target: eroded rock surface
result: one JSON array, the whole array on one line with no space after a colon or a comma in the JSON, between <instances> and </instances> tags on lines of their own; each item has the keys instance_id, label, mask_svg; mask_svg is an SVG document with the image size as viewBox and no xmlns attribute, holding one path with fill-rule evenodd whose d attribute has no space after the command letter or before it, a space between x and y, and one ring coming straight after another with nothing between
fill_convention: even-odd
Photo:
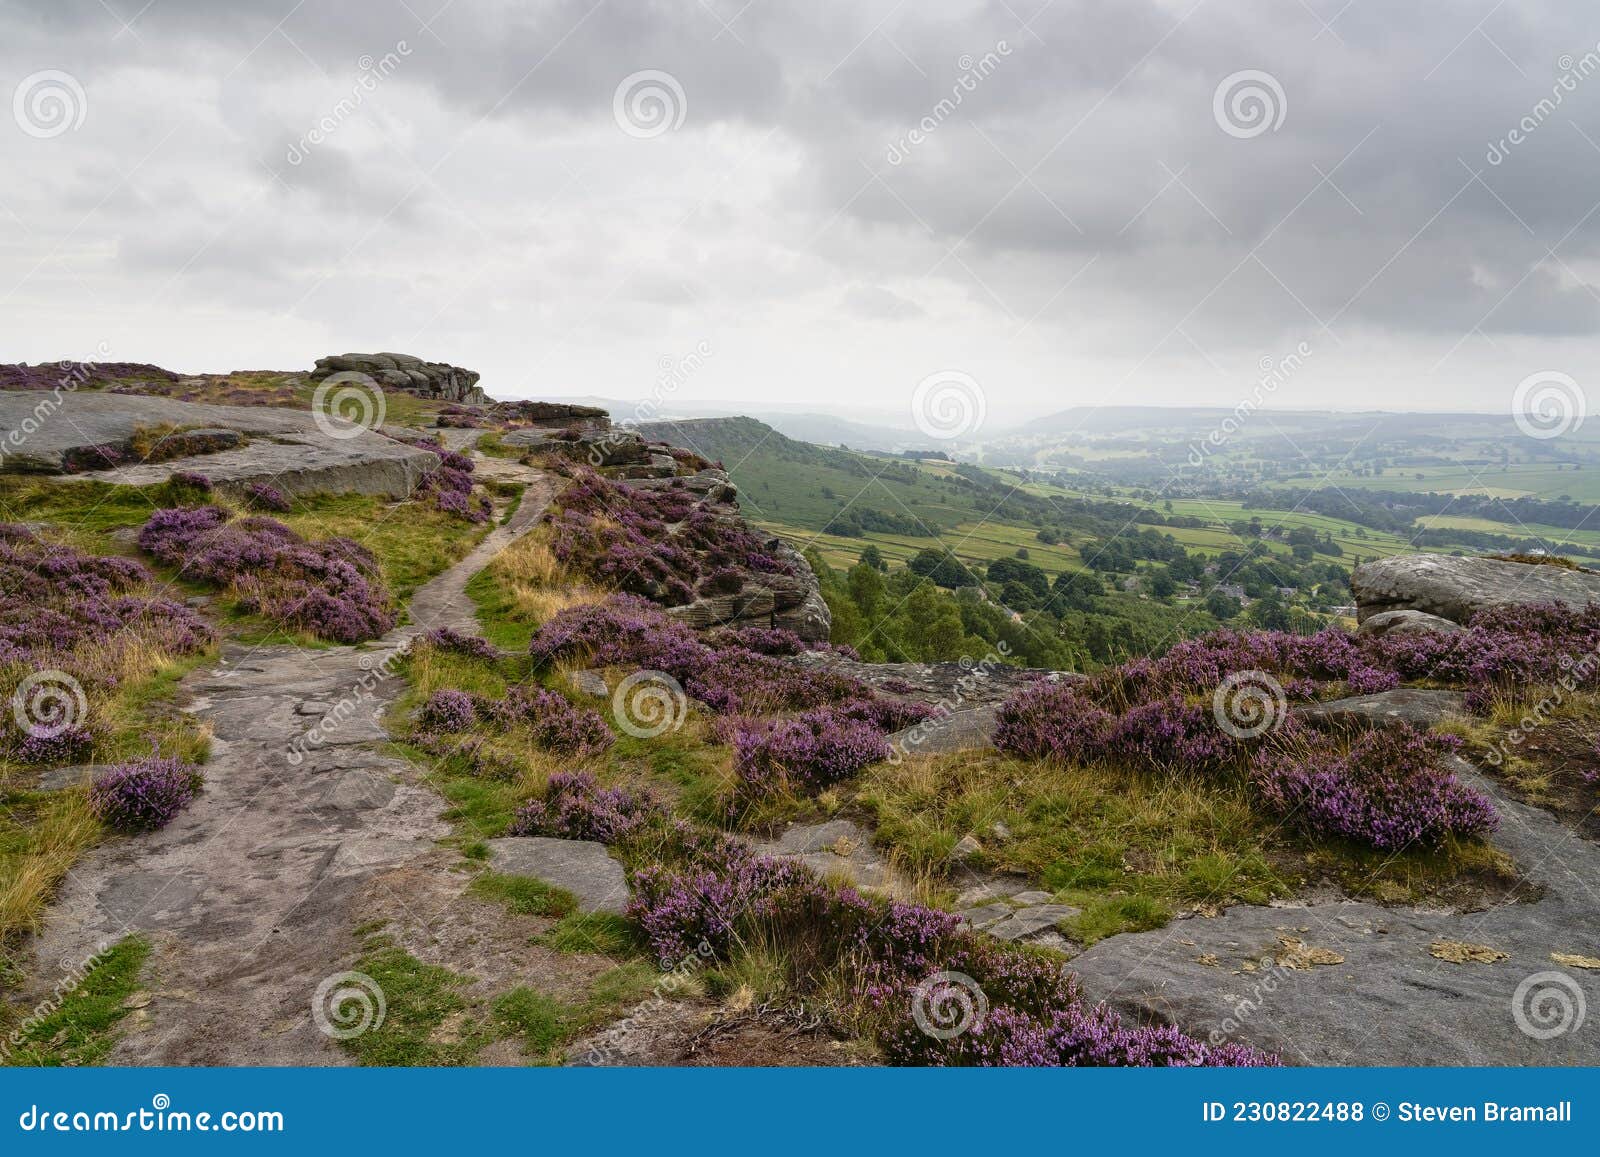
<instances>
[{"instance_id":1,"label":"eroded rock surface","mask_svg":"<svg viewBox=\"0 0 1600 1157\"><path fill-rule=\"evenodd\" d=\"M128 485L160 483L179 471L202 474L225 491L241 491L252 483L268 484L286 493L365 493L400 499L409 495L425 474L437 467L437 455L355 427L328 432L309 411L264 407L223 406L146 396L80 391L49 399L54 408L42 421L36 415L40 394L0 391L0 470L61 474L85 463L104 460L102 448L129 455L133 438L142 432L173 426L205 434L188 447L212 451L77 473L74 477Z\"/></svg>"},{"instance_id":2,"label":"eroded rock surface","mask_svg":"<svg viewBox=\"0 0 1600 1157\"><path fill-rule=\"evenodd\" d=\"M1434 554L1395 556L1364 564L1353 571L1351 583L1357 606L1357 618L1363 623L1384 611L1417 610L1462 625L1477 611L1498 607L1560 602L1579 607L1600 601L1600 573L1569 569L1561 566L1522 563Z\"/></svg>"},{"instance_id":3,"label":"eroded rock surface","mask_svg":"<svg viewBox=\"0 0 1600 1157\"><path fill-rule=\"evenodd\" d=\"M511 836L488 841L492 864L496 873L532 877L571 893L576 900L580 911L622 914L626 909L629 893L622 865L610 856L604 844L592 841L526 836Z\"/></svg>"}]
</instances>

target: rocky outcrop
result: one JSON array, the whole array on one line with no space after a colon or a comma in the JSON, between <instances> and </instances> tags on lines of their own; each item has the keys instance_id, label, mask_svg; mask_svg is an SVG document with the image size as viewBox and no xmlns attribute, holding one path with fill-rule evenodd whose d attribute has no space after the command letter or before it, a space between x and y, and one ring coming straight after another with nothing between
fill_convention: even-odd
<instances>
[{"instance_id":1,"label":"rocky outcrop","mask_svg":"<svg viewBox=\"0 0 1600 1157\"><path fill-rule=\"evenodd\" d=\"M1333 726L1380 727L1403 724L1426 729L1451 716L1466 716L1465 698L1461 692L1441 689L1397 688L1391 690L1294 708L1295 716L1305 722Z\"/></svg>"},{"instance_id":2,"label":"rocky outcrop","mask_svg":"<svg viewBox=\"0 0 1600 1157\"><path fill-rule=\"evenodd\" d=\"M428 362L411 355L392 353L349 353L319 358L309 378L315 382L341 372L359 373L370 377L383 386L413 393L422 397L470 405L485 405L489 399L477 385L480 376L477 372L442 363Z\"/></svg>"},{"instance_id":3,"label":"rocky outcrop","mask_svg":"<svg viewBox=\"0 0 1600 1157\"><path fill-rule=\"evenodd\" d=\"M1357 633L1364 636L1379 637L1386 635L1397 636L1458 633L1465 629L1453 621L1417 610L1401 609L1381 611L1370 615L1360 622Z\"/></svg>"},{"instance_id":4,"label":"rocky outcrop","mask_svg":"<svg viewBox=\"0 0 1600 1157\"><path fill-rule=\"evenodd\" d=\"M268 484L286 493L364 493L404 499L427 473L437 467L438 456L364 429L326 431L308 411L275 408L220 406L155 397L80 391L42 400L38 393L0 392L0 472L33 472L130 485L151 485L180 472L201 474L224 491L241 491L251 483ZM181 452L171 457L134 448L151 430L174 430L157 439L156 448L169 444ZM106 468L83 470L98 463Z\"/></svg>"},{"instance_id":5,"label":"rocky outcrop","mask_svg":"<svg viewBox=\"0 0 1600 1157\"><path fill-rule=\"evenodd\" d=\"M1577 606L1600 602L1600 573L1560 566L1510 562L1493 559L1427 554L1382 559L1357 567L1351 578L1360 623L1389 610L1416 610L1462 625L1477 611L1500 607L1559 602Z\"/></svg>"}]
</instances>

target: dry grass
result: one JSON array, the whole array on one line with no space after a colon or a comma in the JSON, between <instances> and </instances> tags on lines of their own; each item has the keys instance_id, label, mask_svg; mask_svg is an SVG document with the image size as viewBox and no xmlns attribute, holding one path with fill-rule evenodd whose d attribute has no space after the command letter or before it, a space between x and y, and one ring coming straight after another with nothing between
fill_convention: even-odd
<instances>
[{"instance_id":1,"label":"dry grass","mask_svg":"<svg viewBox=\"0 0 1600 1157\"><path fill-rule=\"evenodd\" d=\"M569 607L601 603L609 592L591 585L566 569L554 556L543 533L537 529L515 541L498 555L469 583L468 592L478 605L478 614L486 636L499 645L514 649L524 647L535 628Z\"/></svg>"},{"instance_id":2,"label":"dry grass","mask_svg":"<svg viewBox=\"0 0 1600 1157\"><path fill-rule=\"evenodd\" d=\"M6 808L0 815L0 956L8 952L22 935L35 929L42 908L78 857L98 839L101 829L82 788L49 793L7 792Z\"/></svg>"}]
</instances>

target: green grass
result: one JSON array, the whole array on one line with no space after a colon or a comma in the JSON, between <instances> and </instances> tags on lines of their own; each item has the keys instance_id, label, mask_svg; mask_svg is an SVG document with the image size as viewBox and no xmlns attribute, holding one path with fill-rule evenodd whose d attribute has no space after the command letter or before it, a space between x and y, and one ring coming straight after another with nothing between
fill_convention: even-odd
<instances>
[{"instance_id":1,"label":"green grass","mask_svg":"<svg viewBox=\"0 0 1600 1157\"><path fill-rule=\"evenodd\" d=\"M357 963L355 970L370 977L382 992L385 1006L382 1022L342 1042L362 1065L389 1066L460 1066L472 1063L478 1052L498 1035L485 1017L471 1009L464 992L471 980L444 968L423 963L385 939L376 938ZM456 1027L449 1033L442 1031L447 1019L455 1017Z\"/></svg>"},{"instance_id":2,"label":"green grass","mask_svg":"<svg viewBox=\"0 0 1600 1157\"><path fill-rule=\"evenodd\" d=\"M38 1018L10 1023L0 1019L1 1039L8 1043L13 1032L22 1036L4 1063L22 1066L80 1066L100 1064L115 1044L117 1026L133 1009L134 996L139 990L139 976L151 949L148 942L138 937L127 937L94 958L80 982L57 999L52 998L26 1015Z\"/></svg>"},{"instance_id":3,"label":"green grass","mask_svg":"<svg viewBox=\"0 0 1600 1157\"><path fill-rule=\"evenodd\" d=\"M575 912L577 905L575 898L568 892L532 877L485 872L476 876L468 889L476 896L497 901L516 914L552 917L565 917Z\"/></svg>"},{"instance_id":4,"label":"green grass","mask_svg":"<svg viewBox=\"0 0 1600 1157\"><path fill-rule=\"evenodd\" d=\"M562 952L573 953L590 953L615 957L630 955L640 949L640 938L637 926L626 918L603 912L587 913L574 913L561 917L552 928L538 938L540 944Z\"/></svg>"}]
</instances>

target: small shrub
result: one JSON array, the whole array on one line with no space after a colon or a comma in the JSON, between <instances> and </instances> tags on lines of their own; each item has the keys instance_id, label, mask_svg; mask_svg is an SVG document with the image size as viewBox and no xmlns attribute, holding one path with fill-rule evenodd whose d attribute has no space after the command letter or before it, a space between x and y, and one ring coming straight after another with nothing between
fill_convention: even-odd
<instances>
[{"instance_id":1,"label":"small shrub","mask_svg":"<svg viewBox=\"0 0 1600 1157\"><path fill-rule=\"evenodd\" d=\"M192 801L200 782L198 769L174 758L150 757L116 765L100 775L90 789L91 806L102 821L121 831L134 832L161 829Z\"/></svg>"}]
</instances>

